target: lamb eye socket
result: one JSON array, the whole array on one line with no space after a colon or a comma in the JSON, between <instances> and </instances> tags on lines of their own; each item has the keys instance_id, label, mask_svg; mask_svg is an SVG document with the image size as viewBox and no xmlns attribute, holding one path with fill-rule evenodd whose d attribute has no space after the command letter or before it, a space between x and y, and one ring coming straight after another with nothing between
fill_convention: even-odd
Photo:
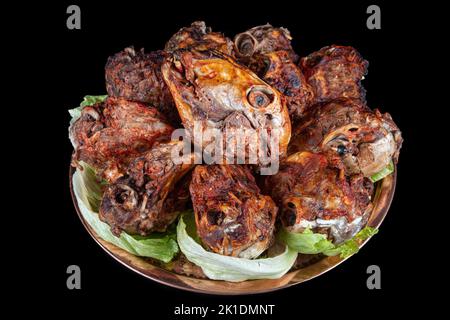
<instances>
[{"instance_id":1,"label":"lamb eye socket","mask_svg":"<svg viewBox=\"0 0 450 320\"><path fill-rule=\"evenodd\" d=\"M247 98L250 104L255 108L264 108L268 106L272 101L273 100L273 96L271 94L258 89L252 89L248 94Z\"/></svg>"}]
</instances>

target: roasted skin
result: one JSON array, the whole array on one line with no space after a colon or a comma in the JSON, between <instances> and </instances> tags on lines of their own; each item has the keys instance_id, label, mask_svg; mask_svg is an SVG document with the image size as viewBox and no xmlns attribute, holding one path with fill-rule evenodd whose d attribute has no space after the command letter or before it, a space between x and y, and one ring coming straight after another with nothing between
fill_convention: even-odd
<instances>
[{"instance_id":1,"label":"roasted skin","mask_svg":"<svg viewBox=\"0 0 450 320\"><path fill-rule=\"evenodd\" d=\"M303 115L306 109L314 100L314 95L310 85L307 82L299 67L294 62L288 58L288 53L285 51L276 51L278 52L267 53L263 58L266 64L266 68L264 73L260 75L263 80L278 90L285 96L290 116L293 121L298 121Z\"/></svg>"},{"instance_id":2,"label":"roasted skin","mask_svg":"<svg viewBox=\"0 0 450 320\"><path fill-rule=\"evenodd\" d=\"M365 177L369 177L383 169L392 161L397 163L402 142L401 133L388 113L382 114L377 110L373 111L357 100L349 99L340 99L327 103L319 104L308 112L297 127L289 147L291 153L301 151L324 152L332 159L336 159L337 163L344 163L348 175L362 173Z\"/></svg>"},{"instance_id":3,"label":"roasted skin","mask_svg":"<svg viewBox=\"0 0 450 320\"><path fill-rule=\"evenodd\" d=\"M267 157L271 153L281 157L285 155L290 138L291 128L288 112L282 95L267 84L246 68L239 65L227 56L215 51L202 52L181 50L174 53L172 58L165 63L162 68L164 78L173 96L184 126L192 137L195 123L203 136L203 147L214 140L206 133L214 129L220 130L225 138L223 151L225 155L226 144L240 139L239 134L241 129L253 132L258 141L254 143L246 141L244 145L247 155L261 144L266 133L275 142L271 151L271 144L265 151Z\"/></svg>"},{"instance_id":4,"label":"roasted skin","mask_svg":"<svg viewBox=\"0 0 450 320\"><path fill-rule=\"evenodd\" d=\"M94 167L101 176L110 182L114 181L124 173L128 165L132 160L152 147L155 142L169 140L173 128L165 122L164 117L156 109L137 102L132 102L119 98L108 98L104 103L85 107L82 111L81 116L70 128L70 136L75 149L73 157L74 166L79 161L83 161Z\"/></svg>"},{"instance_id":5,"label":"roasted skin","mask_svg":"<svg viewBox=\"0 0 450 320\"><path fill-rule=\"evenodd\" d=\"M361 103L365 103L365 90L361 84L363 77L367 74L368 62L364 60L357 50L348 46L343 46L332 45L323 48L301 59L300 66L303 73L314 94L314 99L311 104L329 101L339 98L346 98L359 99Z\"/></svg>"},{"instance_id":6,"label":"roasted skin","mask_svg":"<svg viewBox=\"0 0 450 320\"><path fill-rule=\"evenodd\" d=\"M114 97L120 97L132 101L141 102L156 108L163 113L172 125L178 125L180 121L179 117L169 90L162 78L161 70L161 66L167 55L164 51L156 51L149 53L145 53L143 49L137 51L132 47L128 47L122 51L108 58L105 68L106 88L109 96Z\"/></svg>"},{"instance_id":7,"label":"roasted skin","mask_svg":"<svg viewBox=\"0 0 450 320\"><path fill-rule=\"evenodd\" d=\"M292 38L289 31L285 28L276 28L268 24L260 26L257 26L246 31L238 34L234 38L234 42L236 50L236 54L241 62L249 62L255 54L266 54L279 51L283 51L288 53L288 58L294 62L297 62L298 58L291 46L291 42Z\"/></svg>"},{"instance_id":8,"label":"roasted skin","mask_svg":"<svg viewBox=\"0 0 450 320\"><path fill-rule=\"evenodd\" d=\"M236 55L241 63L247 66L253 71L262 79L278 90L285 96L290 116L294 121L301 117L306 107L312 103L313 97L313 93L305 78L297 64L298 58L291 46L291 36L288 30L284 28L275 28L268 24L261 26L255 27L245 32L239 34L235 36L234 40Z\"/></svg>"},{"instance_id":9,"label":"roasted skin","mask_svg":"<svg viewBox=\"0 0 450 320\"><path fill-rule=\"evenodd\" d=\"M173 52L180 49L194 49L199 51L214 50L219 51L225 54L232 56L234 55L233 46L233 42L222 34L217 32L212 32L211 28L207 27L203 21L196 21L191 24L191 26L182 28L169 39L165 46L165 51L169 52Z\"/></svg>"},{"instance_id":10,"label":"roasted skin","mask_svg":"<svg viewBox=\"0 0 450 320\"><path fill-rule=\"evenodd\" d=\"M337 169L329 163L325 155L306 152L300 152L289 156L277 174L266 179L266 188L271 191L271 195L279 207L282 224L291 232L302 232L307 228L316 232L325 233L337 243L341 242L354 236L366 223L372 207L370 200L373 189L373 185L368 179L364 179L361 174L346 178L342 169Z\"/></svg>"},{"instance_id":11,"label":"roasted skin","mask_svg":"<svg viewBox=\"0 0 450 320\"><path fill-rule=\"evenodd\" d=\"M194 170L190 190L194 209L198 235L202 241L211 251L224 255L245 258L256 258L270 246L272 240L277 210L276 206L272 199L268 196L261 195L260 191L250 170L246 166L232 165L213 165L209 166L199 165Z\"/></svg>"},{"instance_id":12,"label":"roasted skin","mask_svg":"<svg viewBox=\"0 0 450 320\"><path fill-rule=\"evenodd\" d=\"M163 232L176 219L180 212L189 207L189 189L190 175L183 178L193 166L193 161L189 163L175 164L171 156L173 149L182 147L182 142L160 143L142 156L135 159L129 166L126 174L108 186L104 193L99 212L100 219L110 225L112 232L118 236L123 231L129 234L147 235L154 231Z\"/></svg>"}]
</instances>

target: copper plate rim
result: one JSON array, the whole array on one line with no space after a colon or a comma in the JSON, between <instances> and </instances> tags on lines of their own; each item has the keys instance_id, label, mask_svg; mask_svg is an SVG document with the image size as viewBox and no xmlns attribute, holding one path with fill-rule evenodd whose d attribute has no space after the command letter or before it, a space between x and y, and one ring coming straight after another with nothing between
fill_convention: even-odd
<instances>
[{"instance_id":1,"label":"copper plate rim","mask_svg":"<svg viewBox=\"0 0 450 320\"><path fill-rule=\"evenodd\" d=\"M278 290L292 286L312 279L321 275L337 266L349 258L331 257L327 257L309 266L289 272L279 279L250 280L241 282L231 282L205 279L201 279L180 275L154 265L147 261L131 254L110 243L103 240L93 231L83 217L77 203L73 188L72 179L75 169L70 166L69 173L69 177L70 191L75 208L79 218L88 232L101 248L117 261L131 270L147 278L164 285L179 289L197 293L221 295L243 295L264 293ZM373 210L368 222L369 226L377 228L381 225L389 210L395 191L397 176L397 167L395 167L394 173L386 177L381 181L376 184L376 189L373 202L374 206ZM362 247L370 239L368 239L359 246Z\"/></svg>"}]
</instances>

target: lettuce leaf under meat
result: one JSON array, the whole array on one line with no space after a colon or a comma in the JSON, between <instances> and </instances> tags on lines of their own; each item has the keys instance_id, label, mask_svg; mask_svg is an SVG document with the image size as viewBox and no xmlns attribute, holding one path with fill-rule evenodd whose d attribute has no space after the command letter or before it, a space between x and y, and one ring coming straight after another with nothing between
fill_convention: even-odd
<instances>
[{"instance_id":1,"label":"lettuce leaf under meat","mask_svg":"<svg viewBox=\"0 0 450 320\"><path fill-rule=\"evenodd\" d=\"M70 114L72 118L70 122L71 125L74 122L81 116L81 112L83 108L87 106L91 106L101 102L105 101L108 96L106 95L88 95L84 96L83 100L78 107L69 110L69 114Z\"/></svg>"},{"instance_id":2,"label":"lettuce leaf under meat","mask_svg":"<svg viewBox=\"0 0 450 320\"><path fill-rule=\"evenodd\" d=\"M394 172L394 165L392 161L386 166L386 167L370 177L370 180L374 183L384 178Z\"/></svg>"},{"instance_id":3,"label":"lettuce leaf under meat","mask_svg":"<svg viewBox=\"0 0 450 320\"><path fill-rule=\"evenodd\" d=\"M282 228L278 234L278 239L293 249L300 253L307 254L316 254L321 253L330 256L340 255L342 259L352 255L359 251L359 247L361 242L369 238L377 233L378 229L366 226L352 238L340 244L336 245L329 240L325 234L315 233L309 229L306 229L300 233L288 232L286 229Z\"/></svg>"},{"instance_id":4,"label":"lettuce leaf under meat","mask_svg":"<svg viewBox=\"0 0 450 320\"><path fill-rule=\"evenodd\" d=\"M169 231L165 233L154 233L147 237L129 235L122 231L119 238L110 231L110 226L99 219L98 210L101 201L104 182L97 177L94 170L85 163L81 163L83 170L77 169L73 176L73 188L80 211L85 220L100 238L121 248L132 254L139 256L155 258L164 262L170 262L179 250L176 241L176 235L175 230Z\"/></svg>"},{"instance_id":5,"label":"lettuce leaf under meat","mask_svg":"<svg viewBox=\"0 0 450 320\"><path fill-rule=\"evenodd\" d=\"M177 228L177 239L180 249L184 254L188 260L200 267L208 278L216 280L222 280L236 282L254 279L276 279L281 277L290 270L297 258L297 252L287 246L283 253L274 257L259 259L249 259L226 256L207 251L194 238L195 224L194 219L190 218L186 213L180 217Z\"/></svg>"}]
</instances>

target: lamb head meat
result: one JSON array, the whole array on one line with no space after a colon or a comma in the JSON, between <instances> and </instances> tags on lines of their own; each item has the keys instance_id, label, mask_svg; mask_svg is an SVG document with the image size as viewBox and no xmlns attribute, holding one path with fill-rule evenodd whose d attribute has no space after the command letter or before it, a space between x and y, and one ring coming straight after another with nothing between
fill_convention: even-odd
<instances>
[{"instance_id":1,"label":"lamb head meat","mask_svg":"<svg viewBox=\"0 0 450 320\"><path fill-rule=\"evenodd\" d=\"M289 147L290 153L301 151L324 152L332 158L338 158L337 164L342 162L346 168L346 174L353 174L362 173L365 177L369 177L383 169L392 162L397 163L402 142L401 133L388 113L382 114L377 108L373 111L355 99L339 99L331 102L320 104L308 111L296 129Z\"/></svg>"},{"instance_id":2,"label":"lamb head meat","mask_svg":"<svg viewBox=\"0 0 450 320\"><path fill-rule=\"evenodd\" d=\"M197 228L197 233L204 245L212 251L224 255L245 258L256 258L269 247L272 241L277 210L275 203L269 196L262 195L249 168L241 165L199 165L194 168L190 189Z\"/></svg>"},{"instance_id":3,"label":"lamb head meat","mask_svg":"<svg viewBox=\"0 0 450 320\"><path fill-rule=\"evenodd\" d=\"M304 151L296 153L288 157L286 161L282 164L279 172L275 175L266 178L266 188L270 191L273 198L280 208L280 216L283 227L292 232L302 232L306 229L310 229L316 232L325 233L337 243L341 242L354 236L366 223L372 207L371 200L371 195L373 191L373 184L361 175L345 176L343 170L331 166L326 155Z\"/></svg>"},{"instance_id":4,"label":"lamb head meat","mask_svg":"<svg viewBox=\"0 0 450 320\"><path fill-rule=\"evenodd\" d=\"M364 105L365 101L365 90L361 84L361 81L367 73L368 66L368 62L364 60L358 51L352 47L332 45L323 48L301 59L300 66L303 73L314 94L314 98L311 104L329 101L340 98L346 98L359 99Z\"/></svg>"},{"instance_id":5,"label":"lamb head meat","mask_svg":"<svg viewBox=\"0 0 450 320\"><path fill-rule=\"evenodd\" d=\"M274 143L269 144L263 151L267 157L275 155L282 157L286 154L291 132L291 126L288 112L282 95L276 90L256 76L253 72L235 62L234 60L218 51L179 50L173 53L172 58L167 60L163 65L162 70L164 78L173 96L184 126L190 135L195 139L194 129L198 128L199 133L202 137L203 147L215 140L205 133L213 129L221 132L224 138L223 151L229 142L241 140L238 136L244 129L253 132L258 139L257 143L250 143L247 139L245 145L246 155L255 153L257 148L266 137Z\"/></svg>"},{"instance_id":6,"label":"lamb head meat","mask_svg":"<svg viewBox=\"0 0 450 320\"><path fill-rule=\"evenodd\" d=\"M197 21L192 23L189 27L182 28L169 39L165 46L165 52L173 52L180 49L195 49L199 51L216 50L228 55L233 56L234 54L233 42L222 34L217 32L212 32L211 28L206 26L205 22L201 21Z\"/></svg>"},{"instance_id":7,"label":"lamb head meat","mask_svg":"<svg viewBox=\"0 0 450 320\"><path fill-rule=\"evenodd\" d=\"M100 207L99 215L100 219L110 225L112 232L117 235L124 231L129 234L147 235L154 231L163 232L178 216L182 211L188 209L190 200L188 188L190 180L188 173L193 168L193 161L177 164L172 159L173 150L183 148L183 142L173 141L156 145L143 155L135 159L129 166L126 174L107 187L104 193Z\"/></svg>"},{"instance_id":8,"label":"lamb head meat","mask_svg":"<svg viewBox=\"0 0 450 320\"><path fill-rule=\"evenodd\" d=\"M180 120L170 92L162 78L161 70L161 66L164 60L167 56L167 53L161 50L148 53L145 53L143 49L137 51L132 47L127 47L122 51L108 58L105 68L106 87L109 97L121 97L127 100L144 103L155 108L159 111L164 114L170 123L175 126L179 124Z\"/></svg>"},{"instance_id":9,"label":"lamb head meat","mask_svg":"<svg viewBox=\"0 0 450 320\"><path fill-rule=\"evenodd\" d=\"M73 163L76 167L77 161L83 161L91 166L107 181L111 182L123 175L128 165L133 159L151 148L155 142L169 140L173 129L165 120L164 116L155 109L138 102L133 102L120 98L108 98L105 102L83 108L80 118L70 126L70 136L74 146Z\"/></svg>"},{"instance_id":10,"label":"lamb head meat","mask_svg":"<svg viewBox=\"0 0 450 320\"><path fill-rule=\"evenodd\" d=\"M291 36L288 30L284 28L275 28L268 24L261 26L255 27L245 32L239 34L235 36L234 40L236 55L240 63L244 64L257 74L259 77L278 90L285 96L291 120L295 121L301 117L304 111L313 101L313 93L302 72L297 64L298 58L291 45Z\"/></svg>"}]
</instances>

